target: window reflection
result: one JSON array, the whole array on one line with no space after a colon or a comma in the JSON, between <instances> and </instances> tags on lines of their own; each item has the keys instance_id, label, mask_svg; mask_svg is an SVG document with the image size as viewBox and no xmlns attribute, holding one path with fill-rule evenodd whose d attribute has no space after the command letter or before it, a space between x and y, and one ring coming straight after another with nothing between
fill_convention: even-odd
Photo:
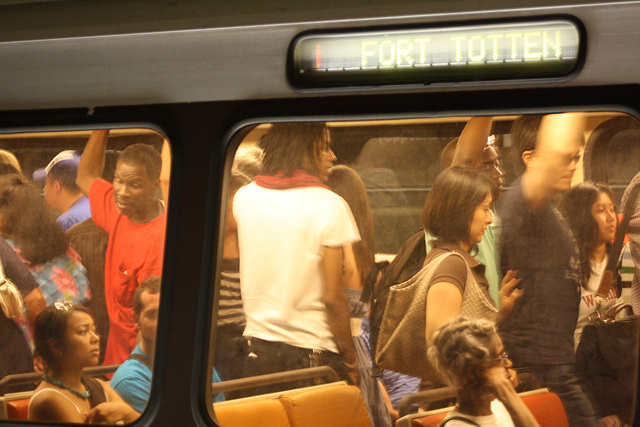
<instances>
[{"instance_id":1,"label":"window reflection","mask_svg":"<svg viewBox=\"0 0 640 427\"><path fill-rule=\"evenodd\" d=\"M437 256L422 254L413 270L402 264L403 275L389 267L367 258L355 242L364 242L363 247L375 247L375 261L391 261L412 238L420 238L427 252L449 250L449 246L429 242L440 240L424 217L425 200L445 197L434 192L443 168L456 165L480 171L493 183L485 216L469 220L463 240L451 238L479 267L486 300L497 308L498 331L521 379L517 392L546 387L566 400L565 384L552 381L556 369L577 372L582 410L566 413L571 420L605 418L630 423L635 391L617 399L628 403L610 409L588 385L583 349L578 350L578 366L574 361L582 329L594 318L593 313L616 303L631 303L633 244L622 251L627 260L623 286L605 290L607 303L595 304L601 277L612 249L622 193L639 170L631 155L639 143L636 120L616 113L584 113L544 116L462 117L355 122L308 123L303 130L294 125L263 124L252 129L241 143L232 168L226 210L214 365L222 380L213 390L222 391L230 402L213 405L222 421L233 404L242 405L245 397L273 392L288 399L297 388L335 381L318 373L298 371L299 377L278 380L260 375L331 365L343 384L357 384L368 418L378 425L389 425L399 415L399 398L416 391L445 386L432 378L430 382L406 375L418 357L407 342L406 359L396 373L383 369L380 390L374 377L377 327L375 300L371 314L367 280L380 286L393 273L400 284ZM361 184L373 227L373 237L363 229L354 205L322 172L331 167L353 171L355 181ZM323 197L343 196L354 236L324 238L344 224L323 211L332 203L313 208L305 194L313 192ZM442 292L432 307L426 299L427 336L449 318L461 312L459 307L440 313L449 300ZM248 149L261 154L269 167L256 175L242 173L239 162ZM442 282L452 285L451 295L464 299L465 279L467 273L452 266ZM306 279L296 276L304 251L296 246L301 242L313 245L315 255ZM341 302L335 303L326 294L335 281L341 283ZM305 313L322 312L324 320L310 322ZM286 163L277 163L279 149L287 146ZM242 386L232 381L242 378L264 381ZM605 135L597 129L606 122L617 124ZM310 336L326 329L327 343ZM312 277L319 277L323 286L314 289ZM449 215L451 221L461 212L462 205ZM628 232L632 240L636 224L632 221ZM368 347L372 327L375 348ZM415 237L421 226L429 235ZM351 343L344 343L344 333L352 335ZM332 220L317 226L318 217ZM455 190L446 200L454 204ZM540 304L547 312L532 309ZM427 289L441 282L430 281Z\"/></svg>"},{"instance_id":2,"label":"window reflection","mask_svg":"<svg viewBox=\"0 0 640 427\"><path fill-rule=\"evenodd\" d=\"M145 408L149 395L153 368L164 242L170 161L169 144L157 132L145 129L107 130L10 134L0 136L0 251L5 274L15 285L14 301L25 306L6 316L0 316L3 340L0 362L1 389L0 412L3 419L26 419L48 422L99 422L111 424L134 421ZM117 369L110 387L107 382Z\"/></svg>"}]
</instances>

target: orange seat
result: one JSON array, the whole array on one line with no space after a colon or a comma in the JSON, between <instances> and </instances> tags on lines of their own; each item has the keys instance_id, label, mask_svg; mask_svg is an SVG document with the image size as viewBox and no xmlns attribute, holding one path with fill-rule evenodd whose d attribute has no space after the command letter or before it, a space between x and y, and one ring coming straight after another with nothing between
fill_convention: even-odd
<instances>
[{"instance_id":1,"label":"orange seat","mask_svg":"<svg viewBox=\"0 0 640 427\"><path fill-rule=\"evenodd\" d=\"M221 427L245 427L249 426L272 427L289 427L290 425L285 410L277 398L259 398L257 399L241 399L218 403L214 404L214 410Z\"/></svg>"},{"instance_id":2,"label":"orange seat","mask_svg":"<svg viewBox=\"0 0 640 427\"><path fill-rule=\"evenodd\" d=\"M322 388L288 392L281 395L279 399L288 416L291 427L314 427L318 426L329 427L371 427L371 422L359 388L355 386L341 384Z\"/></svg>"},{"instance_id":3,"label":"orange seat","mask_svg":"<svg viewBox=\"0 0 640 427\"><path fill-rule=\"evenodd\" d=\"M28 412L29 398L9 401L6 403L8 419L19 420L28 420Z\"/></svg>"},{"instance_id":4,"label":"orange seat","mask_svg":"<svg viewBox=\"0 0 640 427\"><path fill-rule=\"evenodd\" d=\"M522 394L521 397L523 401L527 406L538 422L541 427L569 427L569 423L562 403L559 397L555 393L549 392L541 392L543 393Z\"/></svg>"},{"instance_id":5,"label":"orange seat","mask_svg":"<svg viewBox=\"0 0 640 427\"><path fill-rule=\"evenodd\" d=\"M420 418L415 418L411 420L412 424L411 423L412 427L437 427L444 419L449 412L443 412L435 414L430 415Z\"/></svg>"}]
</instances>

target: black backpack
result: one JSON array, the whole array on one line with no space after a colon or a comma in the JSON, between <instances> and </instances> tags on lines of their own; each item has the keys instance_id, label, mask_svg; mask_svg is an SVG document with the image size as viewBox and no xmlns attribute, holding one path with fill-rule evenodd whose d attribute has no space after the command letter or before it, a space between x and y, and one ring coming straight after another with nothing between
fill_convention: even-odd
<instances>
[{"instance_id":1,"label":"black backpack","mask_svg":"<svg viewBox=\"0 0 640 427\"><path fill-rule=\"evenodd\" d=\"M372 291L372 295L370 319L370 342L374 361L380 327L387 302L390 288L393 285L404 282L416 274L422 269L426 255L425 232L421 230L412 236L404 243L391 263L383 270L380 278L375 284ZM377 376L381 375L381 371L376 366L373 373Z\"/></svg>"}]
</instances>

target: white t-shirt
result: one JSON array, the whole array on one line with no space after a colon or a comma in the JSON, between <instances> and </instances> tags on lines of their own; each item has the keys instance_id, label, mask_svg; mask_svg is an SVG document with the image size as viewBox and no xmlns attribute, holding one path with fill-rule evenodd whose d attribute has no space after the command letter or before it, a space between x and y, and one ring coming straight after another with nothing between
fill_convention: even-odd
<instances>
[{"instance_id":1,"label":"white t-shirt","mask_svg":"<svg viewBox=\"0 0 640 427\"><path fill-rule=\"evenodd\" d=\"M596 305L595 295L599 287L600 282L608 261L608 255L605 255L601 263L591 261L591 267L592 271L587 284L587 289L581 287L581 296L579 308L579 314L574 337L575 348L577 348L584 327L588 322L588 316L596 311ZM604 308L613 305L616 301L616 295L615 290L611 287L606 299L601 307Z\"/></svg>"},{"instance_id":2,"label":"white t-shirt","mask_svg":"<svg viewBox=\"0 0 640 427\"><path fill-rule=\"evenodd\" d=\"M271 341L282 342L298 347L338 351L328 325L326 307L322 299L324 292L324 278L321 267L325 247L337 247L360 240L358 230L348 205L341 197L326 188L318 187L307 187L281 190L265 189L254 182L238 190L235 196L233 206L234 217L238 225L238 238L240 253L240 276L242 299L247 322L244 335Z\"/></svg>"},{"instance_id":3,"label":"white t-shirt","mask_svg":"<svg viewBox=\"0 0 640 427\"><path fill-rule=\"evenodd\" d=\"M499 400L495 399L491 402L491 408L492 414L484 416L473 416L453 411L446 416L445 420L454 417L461 417L474 422L482 427L514 427L514 424L507 410ZM445 427L469 427L471 424L463 420L453 420L446 423Z\"/></svg>"}]
</instances>

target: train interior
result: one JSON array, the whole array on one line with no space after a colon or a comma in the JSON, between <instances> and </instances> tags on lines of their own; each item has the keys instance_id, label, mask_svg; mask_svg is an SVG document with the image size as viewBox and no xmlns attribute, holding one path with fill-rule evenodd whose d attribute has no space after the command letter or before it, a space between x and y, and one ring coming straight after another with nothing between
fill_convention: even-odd
<instances>
[{"instance_id":1,"label":"train interior","mask_svg":"<svg viewBox=\"0 0 640 427\"><path fill-rule=\"evenodd\" d=\"M402 118L348 121L333 120L326 123L330 130L332 148L337 158L336 163L354 168L365 183L374 223L376 258L391 260L403 242L420 228L420 214L431 185L441 168L440 159L443 148L460 134L471 117L466 116L429 118ZM581 148L581 156L573 184L588 180L606 183L612 188L618 207L623 190L636 173L640 151L640 123L634 117L616 111L590 111L585 113L584 144ZM345 411L345 416L356 420L367 418L360 405L361 396L336 379L333 372L310 372L314 378L326 377L320 390L294 390L283 398L283 393L249 398L247 407L246 398L216 404L212 416L224 425L240 425L261 411L282 411L281 403L290 417L292 408L304 407L305 393L311 393L313 403L322 400L324 406L312 405L312 415L318 419L318 408ZM69 129L64 131L2 134L0 138L0 148L14 153L21 165L23 174L28 177L62 149L82 151L90 130ZM504 173L504 191L509 191L510 185L518 173L516 159L511 151L511 126L520 115L495 115L491 132L499 149L500 162ZM131 144L142 142L161 150L164 137L157 129L140 127L112 130L109 149L120 150ZM260 138L270 129L271 123L252 123L230 136L230 153L239 153L260 145ZM5 420L24 418L24 403L29 394L3 396L0 411ZM207 394L225 393L255 384L251 378L219 382ZM219 279L216 275L211 285L219 290ZM216 349L212 346L208 360L214 360ZM216 324L217 314L213 309L212 325ZM214 343L216 330L212 326L211 334ZM218 294L214 292L214 307ZM247 418L238 417L239 413L245 414ZM638 354L629 355L637 360ZM626 291L622 298L629 298Z\"/></svg>"}]
</instances>

